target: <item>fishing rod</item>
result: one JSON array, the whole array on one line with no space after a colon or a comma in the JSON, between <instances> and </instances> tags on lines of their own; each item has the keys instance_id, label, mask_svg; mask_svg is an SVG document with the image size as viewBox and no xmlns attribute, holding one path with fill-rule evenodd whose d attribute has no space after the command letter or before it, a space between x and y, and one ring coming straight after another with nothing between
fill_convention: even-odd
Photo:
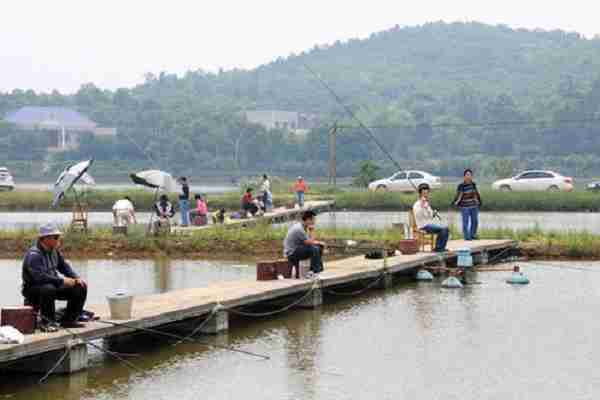
<instances>
[{"instance_id":1,"label":"fishing rod","mask_svg":"<svg viewBox=\"0 0 600 400\"><path fill-rule=\"evenodd\" d=\"M309 72L331 95L335 100L348 114L352 119L356 121L362 130L367 133L380 150L384 153L399 170L403 169L387 149L381 144L372 130L353 112L351 108L347 106L327 82L314 70L305 62L301 60L302 64ZM418 192L418 188L407 173L407 179L414 189Z\"/></svg>"}]
</instances>

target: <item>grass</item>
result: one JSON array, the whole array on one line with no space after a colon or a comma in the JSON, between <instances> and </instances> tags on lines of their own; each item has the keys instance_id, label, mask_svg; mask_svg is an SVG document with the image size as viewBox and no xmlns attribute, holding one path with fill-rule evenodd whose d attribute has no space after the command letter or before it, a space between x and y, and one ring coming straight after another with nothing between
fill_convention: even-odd
<instances>
[{"instance_id":1,"label":"grass","mask_svg":"<svg viewBox=\"0 0 600 400\"><path fill-rule=\"evenodd\" d=\"M249 228L238 229L219 227L212 229L197 231L190 235L154 237L146 235L144 226L133 227L127 236L113 236L110 229L95 229L87 234L67 232L64 239L64 250L69 256L78 258L117 257L144 257L167 256L179 258L188 257L203 257L229 259L252 257L281 257L282 243L287 231L285 227L276 227L269 225L259 225ZM560 232L556 231L543 231L538 227L530 229L517 230L509 229L484 229L479 232L480 239L510 239L519 241L524 254L534 258L600 259L600 235L577 231ZM392 247L402 238L399 229L360 229L346 228L338 229L318 229L318 237L328 242L348 240L355 240L362 246L378 246ZM0 251L3 255L20 257L36 238L36 230L22 230L20 231L0 231ZM460 238L460 234L455 227L451 227L451 237Z\"/></svg>"},{"instance_id":2,"label":"grass","mask_svg":"<svg viewBox=\"0 0 600 400\"><path fill-rule=\"evenodd\" d=\"M481 193L483 204L482 211L553 211L557 212L600 211L600 194L591 192L577 191L571 193L529 192L500 192L484 189ZM332 188L326 185L312 187L307 200L335 199L337 209L376 211L402 211L411 208L416 198L416 194L388 193L380 193ZM85 197L90 209L96 211L109 211L116 200L127 195L132 198L138 210L150 210L155 197L152 192L140 189L130 190L102 190L90 191ZM9 211L49 211L52 199L51 192L33 191L0 192L0 210ZM224 208L228 210L237 210L240 204L241 192L207 195L210 209ZM431 199L433 207L443 211L452 208L451 204L454 197L454 190L443 189L432 193ZM274 186L274 198L275 206L283 206L295 201L287 183ZM69 194L56 210L61 211L70 210L74 202L73 194ZM177 194L171 194L170 199L175 200Z\"/></svg>"}]
</instances>

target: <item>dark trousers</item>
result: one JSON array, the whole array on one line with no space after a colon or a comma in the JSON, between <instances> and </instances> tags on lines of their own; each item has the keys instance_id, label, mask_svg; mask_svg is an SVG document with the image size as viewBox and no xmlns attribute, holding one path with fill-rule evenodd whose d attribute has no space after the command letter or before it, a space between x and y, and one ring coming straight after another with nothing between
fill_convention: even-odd
<instances>
[{"instance_id":1,"label":"dark trousers","mask_svg":"<svg viewBox=\"0 0 600 400\"><path fill-rule=\"evenodd\" d=\"M83 309L87 296L87 288L77 285L73 287L68 287L62 286L58 288L51 284L44 284L46 285L34 286L24 291L24 295L28 303L35 307L39 307L42 316L47 320L54 321L56 312L55 305L55 300L66 300L68 305L62 321L75 321L80 315Z\"/></svg>"},{"instance_id":2,"label":"dark trousers","mask_svg":"<svg viewBox=\"0 0 600 400\"><path fill-rule=\"evenodd\" d=\"M449 236L449 231L448 227L440 225L434 224L429 224L423 227L423 229L425 232L436 234L437 240L436 238L436 243L434 251L440 251L445 250L446 246Z\"/></svg>"},{"instance_id":3,"label":"dark trousers","mask_svg":"<svg viewBox=\"0 0 600 400\"><path fill-rule=\"evenodd\" d=\"M298 268L300 260L311 259L311 266L310 268L313 273L319 273L323 271L322 256L323 249L321 246L307 245L302 245L295 250L289 257L288 255L288 261L294 265Z\"/></svg>"},{"instance_id":4,"label":"dark trousers","mask_svg":"<svg viewBox=\"0 0 600 400\"><path fill-rule=\"evenodd\" d=\"M243 210L247 212L249 212L254 216L258 211L259 210L257 206L253 203L245 203L243 206Z\"/></svg>"}]
</instances>

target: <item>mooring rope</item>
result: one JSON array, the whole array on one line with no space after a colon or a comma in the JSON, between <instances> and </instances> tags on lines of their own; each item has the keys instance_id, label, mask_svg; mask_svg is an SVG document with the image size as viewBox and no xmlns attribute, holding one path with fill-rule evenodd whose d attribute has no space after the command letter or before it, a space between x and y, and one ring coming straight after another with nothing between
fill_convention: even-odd
<instances>
[{"instance_id":1,"label":"mooring rope","mask_svg":"<svg viewBox=\"0 0 600 400\"><path fill-rule=\"evenodd\" d=\"M317 278L311 287L307 292L307 293L300 298L289 305L277 310L269 312L259 313L252 313L240 311L233 308L229 308L225 306L219 304L222 308L222 309L237 315L248 317L266 317L282 313L296 306L301 303L305 300L312 294L314 290L320 287L319 282L320 282Z\"/></svg>"},{"instance_id":2,"label":"mooring rope","mask_svg":"<svg viewBox=\"0 0 600 400\"><path fill-rule=\"evenodd\" d=\"M341 292L330 289L326 289L325 293L334 295L339 296L355 296L364 293L369 290L376 285L385 277L388 272L387 271L383 271L376 279L368 284L364 287L355 291L349 292Z\"/></svg>"},{"instance_id":3,"label":"mooring rope","mask_svg":"<svg viewBox=\"0 0 600 400\"><path fill-rule=\"evenodd\" d=\"M234 348L229 346L225 346L206 342L195 338L186 338L182 336L160 330L149 328L136 327L123 323L119 323L111 321L99 320L97 322L128 328L135 332L137 331L152 334L163 337L175 339L181 342L185 341L200 344L206 346L230 351L244 354L263 359L269 359L271 357L260 354ZM173 345L179 344L179 342L175 344Z\"/></svg>"},{"instance_id":4,"label":"mooring rope","mask_svg":"<svg viewBox=\"0 0 600 400\"><path fill-rule=\"evenodd\" d=\"M55 371L64 360L70 352L72 347L68 346L67 346L63 354L58 360L46 373L38 382L38 384L40 384L44 383L49 376Z\"/></svg>"}]
</instances>

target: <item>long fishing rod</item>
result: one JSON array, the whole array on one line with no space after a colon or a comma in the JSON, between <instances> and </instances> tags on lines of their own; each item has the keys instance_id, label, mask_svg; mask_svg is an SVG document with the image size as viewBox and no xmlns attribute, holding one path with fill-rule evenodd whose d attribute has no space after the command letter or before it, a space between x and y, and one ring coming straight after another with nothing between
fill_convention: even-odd
<instances>
[{"instance_id":1,"label":"long fishing rod","mask_svg":"<svg viewBox=\"0 0 600 400\"><path fill-rule=\"evenodd\" d=\"M357 122L360 127L370 136L373 141L379 148L400 171L402 168L387 149L381 144L372 130L353 112L351 108L346 105L338 95L324 79L305 62L301 61L302 64L309 72L331 95L335 100L348 114L351 118ZM418 189L407 173L407 179L416 191L418 191Z\"/></svg>"}]
</instances>

